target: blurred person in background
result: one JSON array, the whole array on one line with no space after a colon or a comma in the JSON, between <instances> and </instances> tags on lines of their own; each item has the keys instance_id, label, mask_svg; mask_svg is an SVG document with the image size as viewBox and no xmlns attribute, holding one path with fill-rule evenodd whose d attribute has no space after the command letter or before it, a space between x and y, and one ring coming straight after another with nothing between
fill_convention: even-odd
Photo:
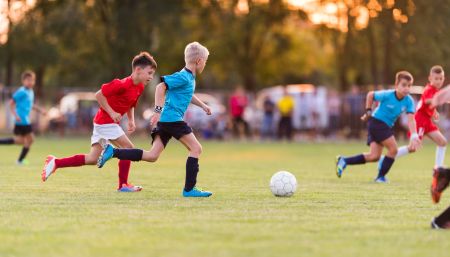
<instances>
[{"instance_id":1,"label":"blurred person in background","mask_svg":"<svg viewBox=\"0 0 450 257\"><path fill-rule=\"evenodd\" d=\"M234 137L238 138L242 138L243 132L245 136L248 137L250 136L250 131L248 123L243 118L245 110L248 105L248 99L246 95L245 90L239 85L231 96L229 100L229 105L231 114L231 118L233 133Z\"/></svg>"},{"instance_id":2,"label":"blurred person in background","mask_svg":"<svg viewBox=\"0 0 450 257\"><path fill-rule=\"evenodd\" d=\"M292 122L292 115L294 108L295 104L294 99L291 95L290 97L287 87L283 87L283 97L278 101L277 105L280 115L280 119L278 127L278 138L281 139L284 137L290 141L291 140L292 140L293 129Z\"/></svg>"}]
</instances>

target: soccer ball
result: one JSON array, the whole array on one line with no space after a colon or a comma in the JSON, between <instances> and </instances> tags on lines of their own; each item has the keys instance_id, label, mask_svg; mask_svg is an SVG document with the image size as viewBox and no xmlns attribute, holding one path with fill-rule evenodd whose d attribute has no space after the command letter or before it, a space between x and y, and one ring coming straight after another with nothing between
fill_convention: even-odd
<instances>
[{"instance_id":1,"label":"soccer ball","mask_svg":"<svg viewBox=\"0 0 450 257\"><path fill-rule=\"evenodd\" d=\"M272 192L275 196L282 197L287 197L292 196L295 192L297 188L297 181L294 175L289 172L285 171L279 171L272 176L270 182L270 188Z\"/></svg>"}]
</instances>

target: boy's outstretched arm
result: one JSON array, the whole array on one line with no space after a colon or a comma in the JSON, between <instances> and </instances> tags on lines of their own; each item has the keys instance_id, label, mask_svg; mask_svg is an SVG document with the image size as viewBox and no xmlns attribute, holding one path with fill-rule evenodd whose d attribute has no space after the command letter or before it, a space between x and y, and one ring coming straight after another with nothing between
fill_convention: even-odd
<instances>
[{"instance_id":1,"label":"boy's outstretched arm","mask_svg":"<svg viewBox=\"0 0 450 257\"><path fill-rule=\"evenodd\" d=\"M162 110L164 104L166 91L167 89L166 85L163 81L156 86L155 95L155 106L154 113L151 119L151 125L153 125L157 123L159 121Z\"/></svg>"},{"instance_id":2,"label":"boy's outstretched arm","mask_svg":"<svg viewBox=\"0 0 450 257\"><path fill-rule=\"evenodd\" d=\"M193 104L200 107L201 108L205 111L207 115L211 115L211 108L202 101L195 95L193 95L191 102Z\"/></svg>"},{"instance_id":3,"label":"boy's outstretched arm","mask_svg":"<svg viewBox=\"0 0 450 257\"><path fill-rule=\"evenodd\" d=\"M114 111L108 103L106 98L103 94L101 90L99 90L95 95L96 99L100 106L102 108L108 113L113 120L115 122L119 122L121 119L121 114Z\"/></svg>"},{"instance_id":4,"label":"boy's outstretched arm","mask_svg":"<svg viewBox=\"0 0 450 257\"><path fill-rule=\"evenodd\" d=\"M127 112L128 122L128 132L130 133L134 132L136 128L135 124L134 113L134 107L133 107Z\"/></svg>"},{"instance_id":5,"label":"boy's outstretched arm","mask_svg":"<svg viewBox=\"0 0 450 257\"><path fill-rule=\"evenodd\" d=\"M410 143L408 148L414 150L418 150L419 147L420 149L421 143L418 133L417 135L417 133L416 122L414 116L414 114L410 113L408 113L408 125L410 133Z\"/></svg>"},{"instance_id":6,"label":"boy's outstretched arm","mask_svg":"<svg viewBox=\"0 0 450 257\"><path fill-rule=\"evenodd\" d=\"M450 101L450 86L446 86L446 87L440 90L439 91L439 92L435 94L431 102L431 107L436 107L446 103L449 101Z\"/></svg>"},{"instance_id":7,"label":"boy's outstretched arm","mask_svg":"<svg viewBox=\"0 0 450 257\"><path fill-rule=\"evenodd\" d=\"M366 121L371 117L372 113L372 109L374 98L374 93L375 92L371 91L367 94L366 101L366 110L365 114L361 117L361 120Z\"/></svg>"}]
</instances>

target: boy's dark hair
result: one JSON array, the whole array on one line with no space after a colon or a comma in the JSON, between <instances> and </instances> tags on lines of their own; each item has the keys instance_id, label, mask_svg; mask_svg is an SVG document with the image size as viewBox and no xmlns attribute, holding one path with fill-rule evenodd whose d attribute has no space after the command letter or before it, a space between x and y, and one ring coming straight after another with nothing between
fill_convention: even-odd
<instances>
[{"instance_id":1,"label":"boy's dark hair","mask_svg":"<svg viewBox=\"0 0 450 257\"><path fill-rule=\"evenodd\" d=\"M407 71L400 71L396 73L395 85L397 85L400 81L401 80L403 79L409 82L413 83L413 78L412 74Z\"/></svg>"},{"instance_id":2,"label":"boy's dark hair","mask_svg":"<svg viewBox=\"0 0 450 257\"><path fill-rule=\"evenodd\" d=\"M30 77L33 78L35 78L35 74L34 72L30 70L28 70L24 71L21 75L21 79L22 81Z\"/></svg>"},{"instance_id":3,"label":"boy's dark hair","mask_svg":"<svg viewBox=\"0 0 450 257\"><path fill-rule=\"evenodd\" d=\"M437 65L433 66L430 70L430 75L433 74L442 74L444 71L442 67L443 66Z\"/></svg>"},{"instance_id":4,"label":"boy's dark hair","mask_svg":"<svg viewBox=\"0 0 450 257\"><path fill-rule=\"evenodd\" d=\"M158 68L157 67L157 64L153 57L147 52L141 52L133 58L132 63L132 67L133 71L136 67L143 67L150 66L154 69Z\"/></svg>"}]
</instances>

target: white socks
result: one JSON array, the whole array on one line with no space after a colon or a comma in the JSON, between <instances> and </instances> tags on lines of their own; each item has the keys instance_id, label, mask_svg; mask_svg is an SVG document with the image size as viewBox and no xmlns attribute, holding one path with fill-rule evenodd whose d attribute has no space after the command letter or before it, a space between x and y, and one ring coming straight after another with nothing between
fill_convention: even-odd
<instances>
[{"instance_id":1,"label":"white socks","mask_svg":"<svg viewBox=\"0 0 450 257\"><path fill-rule=\"evenodd\" d=\"M403 147L399 147L397 153L396 158L398 158L408 154L409 153L408 146L401 146Z\"/></svg>"},{"instance_id":2,"label":"white socks","mask_svg":"<svg viewBox=\"0 0 450 257\"><path fill-rule=\"evenodd\" d=\"M445 155L446 149L446 147L442 147L438 146L436 148L436 153L435 166L438 167L442 167L444 162Z\"/></svg>"}]
</instances>

